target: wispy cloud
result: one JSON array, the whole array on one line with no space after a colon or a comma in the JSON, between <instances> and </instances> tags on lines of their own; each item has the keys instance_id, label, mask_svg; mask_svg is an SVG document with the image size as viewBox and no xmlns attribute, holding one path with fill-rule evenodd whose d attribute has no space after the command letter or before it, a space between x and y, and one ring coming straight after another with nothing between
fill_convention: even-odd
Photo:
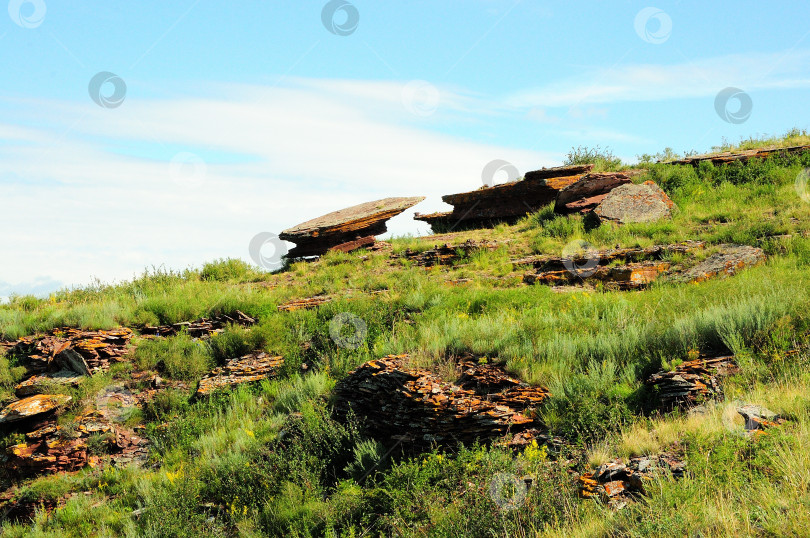
<instances>
[{"instance_id":1,"label":"wispy cloud","mask_svg":"<svg viewBox=\"0 0 810 538\"><path fill-rule=\"evenodd\" d=\"M742 54L717 57L669 65L625 65L609 69L599 68L586 70L579 76L551 83L545 86L515 92L506 99L507 104L517 107L568 107L586 104L649 101L655 101L712 96L727 86L737 86L749 92L764 89L810 88L810 51L790 51L764 54Z\"/></svg>"}]
</instances>

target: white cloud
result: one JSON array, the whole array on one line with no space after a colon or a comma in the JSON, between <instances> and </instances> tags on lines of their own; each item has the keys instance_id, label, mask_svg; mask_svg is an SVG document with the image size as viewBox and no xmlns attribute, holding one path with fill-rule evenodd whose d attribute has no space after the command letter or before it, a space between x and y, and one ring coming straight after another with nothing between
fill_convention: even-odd
<instances>
[{"instance_id":1,"label":"white cloud","mask_svg":"<svg viewBox=\"0 0 810 538\"><path fill-rule=\"evenodd\" d=\"M0 124L0 136L8 141L0 147L0 181L5 209L0 216L0 250L5 254L0 279L23 284L40 275L72 285L86 283L94 276L106 281L128 279L152 264L178 269L227 255L247 260L249 239L261 231L276 232L324 213L361 202L390 196L423 195L429 198L413 210L391 221L390 230L396 233L427 231L427 226L409 219L414 210L426 212L446 207L439 199L444 194L479 188L481 169L492 159L506 159L523 171L553 164L559 156L471 142L428 130L430 121L453 121L453 113L464 109L466 97L442 89L443 101L435 116L426 119L410 116L399 99L402 84L334 81L297 81L294 85L273 88L241 87L224 96L153 101L127 100L122 107L109 111L91 103L29 102L28 118L46 118L57 125L42 130L24 125ZM171 172L170 159L182 150L200 155L206 162L206 176L195 182L184 181Z\"/></svg>"},{"instance_id":2,"label":"white cloud","mask_svg":"<svg viewBox=\"0 0 810 538\"><path fill-rule=\"evenodd\" d=\"M604 103L650 101L701 97L715 95L724 88L731 86L739 87L748 92L763 89L782 89L810 87L810 51L790 51L764 54L729 55L670 65L630 65L586 70L579 76L551 83L541 87L520 91L509 96L505 101L511 105L520 108L543 107L574 107L587 103Z\"/></svg>"}]
</instances>

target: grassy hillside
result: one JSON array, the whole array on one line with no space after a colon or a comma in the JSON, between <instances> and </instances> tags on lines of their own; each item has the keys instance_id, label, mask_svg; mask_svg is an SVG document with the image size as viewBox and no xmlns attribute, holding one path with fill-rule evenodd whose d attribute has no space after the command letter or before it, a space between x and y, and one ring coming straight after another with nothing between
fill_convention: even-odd
<instances>
[{"instance_id":1,"label":"grassy hillside","mask_svg":"<svg viewBox=\"0 0 810 538\"><path fill-rule=\"evenodd\" d=\"M797 176L810 165L810 152L797 156L715 166L705 162L698 167L643 163L633 182L655 181L679 207L672 220L649 224L592 226L580 216L558 216L551 205L513 224L443 236L440 242L458 244L468 239L498 242L496 250L479 251L448 266L425 268L391 254L430 249L439 241L430 237L392 239L390 250L327 254L318 261L295 263L272 275L235 260L222 260L180 273L154 269L132 282L59 292L45 299L18 297L0 308L0 340L10 340L64 326L97 329L174 323L239 310L259 320L252 328L232 327L204 342L183 334L163 339L138 338L131 360L69 391L74 399L60 423L67 423L106 386L154 371L171 385L142 409L133 410L126 419L129 426L143 426L150 443L149 461L143 466L108 466L16 482L0 477L16 500L59 503L55 510L39 510L33 522L3 522L4 536L188 536L204 534L228 536L651 536L803 535L810 524L810 350L810 206L797 191ZM454 358L467 353L501 364L520 380L549 387L552 397L536 410L547 430L565 441L558 451L535 445L517 454L503 446L458 446L419 453L365 436L360 417L339 420L332 412L334 385L365 361L402 352L452 377ZM693 284L661 282L639 292L609 291L600 286L575 288L564 294L547 286L526 286L514 259L533 254L555 254L576 238L600 248L646 246L692 240L707 241L704 258L723 242L762 247L768 262L730 277ZM742 371L724 384L725 399L707 403L700 413L659 411L645 380L655 371L671 368L699 352L719 349L733 353ZM677 451L687 463L686 477L655 479L645 497L618 510L578 495L576 476L610 459ZM192 399L197 380L214 367L256 349L285 357L284 368L276 379L224 392L204 400ZM737 400L763 405L787 418L786 424L755 437L740 436L728 426L727 407ZM532 486L514 509L502 509L489 489L498 472L532 477ZM358 348L339 347L329 333L331 319L345 311L363 320L368 332ZM0 401L8 401L23 372L14 356L0 356ZM287 301L325 294L334 299L314 309L281 312L277 307ZM601 159L599 152L572 150L571 161ZM0 450L20 442L19 433L0 438ZM609 157L602 170L623 168Z\"/></svg>"}]
</instances>

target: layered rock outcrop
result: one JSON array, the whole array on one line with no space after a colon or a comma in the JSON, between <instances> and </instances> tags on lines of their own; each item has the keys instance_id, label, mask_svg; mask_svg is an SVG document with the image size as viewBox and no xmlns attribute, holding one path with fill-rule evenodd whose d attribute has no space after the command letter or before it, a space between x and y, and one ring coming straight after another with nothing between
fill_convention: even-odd
<instances>
[{"instance_id":1,"label":"layered rock outcrop","mask_svg":"<svg viewBox=\"0 0 810 538\"><path fill-rule=\"evenodd\" d=\"M425 448L433 444L454 445L459 442L489 441L509 433L513 434L540 426L527 410L541 404L549 395L546 389L526 385L507 375L501 367L467 360L460 364L461 374L456 382L445 381L433 372L410 366L408 355L386 357L368 362L352 372L336 386L336 411L344 415L351 410L362 418L369 433L381 439L404 438L410 447Z\"/></svg>"},{"instance_id":2,"label":"layered rock outcrop","mask_svg":"<svg viewBox=\"0 0 810 538\"><path fill-rule=\"evenodd\" d=\"M435 227L451 228L457 225L487 227L499 222L512 222L555 201L558 193L564 188L580 179L592 169L594 165L574 165L543 169L526 173L522 180L489 187L483 187L474 191L443 196L441 200L454 206L452 212L426 214L416 214L414 218L428 223Z\"/></svg>"},{"instance_id":3,"label":"layered rock outcrop","mask_svg":"<svg viewBox=\"0 0 810 538\"><path fill-rule=\"evenodd\" d=\"M675 204L659 186L653 182L647 181L641 184L625 184L612 189L593 210L593 214L597 216L600 222L613 222L621 224L634 223L648 223L671 218Z\"/></svg>"}]
</instances>

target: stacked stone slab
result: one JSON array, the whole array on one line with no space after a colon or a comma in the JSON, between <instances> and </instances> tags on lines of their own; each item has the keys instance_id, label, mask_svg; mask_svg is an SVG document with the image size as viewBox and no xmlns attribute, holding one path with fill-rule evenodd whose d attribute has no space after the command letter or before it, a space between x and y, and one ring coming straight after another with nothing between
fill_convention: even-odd
<instances>
[{"instance_id":1,"label":"stacked stone slab","mask_svg":"<svg viewBox=\"0 0 810 538\"><path fill-rule=\"evenodd\" d=\"M670 409L677 407L692 407L712 398L722 395L722 379L739 371L733 356L701 357L700 358L682 363L674 369L669 371L663 370L653 375L647 380L647 384L654 387L660 401L661 408Z\"/></svg>"},{"instance_id":2,"label":"stacked stone slab","mask_svg":"<svg viewBox=\"0 0 810 538\"><path fill-rule=\"evenodd\" d=\"M423 449L433 444L446 445L492 440L507 434L541 427L536 421L522 412L543 402L549 395L545 389L526 385L506 375L501 367L490 365L480 365L473 361L461 363L462 375L456 383L447 382L432 372L408 366L409 356L400 355L369 361L351 373L335 387L336 407L339 414L346 415L350 410L362 418L369 434L385 441L394 438L405 439L411 448Z\"/></svg>"},{"instance_id":3,"label":"stacked stone slab","mask_svg":"<svg viewBox=\"0 0 810 538\"><path fill-rule=\"evenodd\" d=\"M215 369L201 379L196 392L196 397L208 396L215 391L226 388L233 388L244 383L252 383L275 377L278 371L284 365L284 359L280 356L272 356L264 352L255 352L242 357L230 360L223 366Z\"/></svg>"},{"instance_id":4,"label":"stacked stone slab","mask_svg":"<svg viewBox=\"0 0 810 538\"><path fill-rule=\"evenodd\" d=\"M367 238L383 234L387 231L386 224L388 220L424 200L424 197L401 197L397 198L387 198L350 207L333 212L302 223L279 234L279 238L297 244L286 256L289 259L323 255L333 247L337 247L341 250L359 248L357 244L347 244L357 242L363 243Z\"/></svg>"},{"instance_id":5,"label":"stacked stone slab","mask_svg":"<svg viewBox=\"0 0 810 538\"><path fill-rule=\"evenodd\" d=\"M595 166L591 164L547 168L526 173L522 180L483 188L473 191L442 196L442 200L454 207L452 212L425 214L416 214L414 218L432 225L449 228L458 225L487 227L499 222L514 222L527 214L538 210L544 206L554 202L560 190L577 181L590 171Z\"/></svg>"}]
</instances>

